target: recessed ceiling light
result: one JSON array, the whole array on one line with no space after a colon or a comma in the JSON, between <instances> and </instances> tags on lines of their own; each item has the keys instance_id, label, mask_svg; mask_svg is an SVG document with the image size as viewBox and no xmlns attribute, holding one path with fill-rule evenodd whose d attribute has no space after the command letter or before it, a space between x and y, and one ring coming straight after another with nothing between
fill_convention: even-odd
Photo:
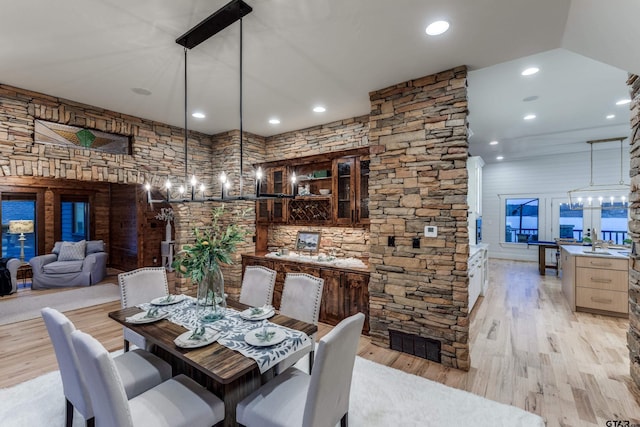
<instances>
[{"instance_id":1,"label":"recessed ceiling light","mask_svg":"<svg viewBox=\"0 0 640 427\"><path fill-rule=\"evenodd\" d=\"M136 87L131 89L133 92L139 95L142 95L147 96L152 94L152 92L151 91L147 89L141 88Z\"/></svg>"},{"instance_id":2,"label":"recessed ceiling light","mask_svg":"<svg viewBox=\"0 0 640 427\"><path fill-rule=\"evenodd\" d=\"M536 118L536 115L534 114L529 114L525 116L522 118L525 120L532 120Z\"/></svg>"},{"instance_id":3,"label":"recessed ceiling light","mask_svg":"<svg viewBox=\"0 0 640 427\"><path fill-rule=\"evenodd\" d=\"M521 75L524 76L529 76L535 74L539 72L539 68L535 67L529 67L521 72Z\"/></svg>"},{"instance_id":4,"label":"recessed ceiling light","mask_svg":"<svg viewBox=\"0 0 640 427\"><path fill-rule=\"evenodd\" d=\"M322 106L315 106L313 109L313 111L317 113L321 113L326 111L326 108Z\"/></svg>"},{"instance_id":5,"label":"recessed ceiling light","mask_svg":"<svg viewBox=\"0 0 640 427\"><path fill-rule=\"evenodd\" d=\"M529 96L522 99L523 102L529 102L534 101L540 98L537 96Z\"/></svg>"},{"instance_id":6,"label":"recessed ceiling light","mask_svg":"<svg viewBox=\"0 0 640 427\"><path fill-rule=\"evenodd\" d=\"M271 118L273 119L269 119L269 123L274 125L279 124L280 124L280 120L276 118Z\"/></svg>"},{"instance_id":7,"label":"recessed ceiling light","mask_svg":"<svg viewBox=\"0 0 640 427\"><path fill-rule=\"evenodd\" d=\"M449 22L445 21L435 21L427 26L425 32L426 30L426 34L433 36L442 34L448 30L450 25Z\"/></svg>"},{"instance_id":8,"label":"recessed ceiling light","mask_svg":"<svg viewBox=\"0 0 640 427\"><path fill-rule=\"evenodd\" d=\"M505 158L502 156L498 156L497 155L496 160L502 160Z\"/></svg>"},{"instance_id":9,"label":"recessed ceiling light","mask_svg":"<svg viewBox=\"0 0 640 427\"><path fill-rule=\"evenodd\" d=\"M611 119L615 118L615 115L614 114L610 114L606 116L606 119Z\"/></svg>"},{"instance_id":10,"label":"recessed ceiling light","mask_svg":"<svg viewBox=\"0 0 640 427\"><path fill-rule=\"evenodd\" d=\"M193 114L192 112L192 117L196 118L201 119L205 118L206 116L204 113L200 112L194 112Z\"/></svg>"},{"instance_id":11,"label":"recessed ceiling light","mask_svg":"<svg viewBox=\"0 0 640 427\"><path fill-rule=\"evenodd\" d=\"M492 141L488 144L493 145L498 145L499 142L495 140Z\"/></svg>"},{"instance_id":12,"label":"recessed ceiling light","mask_svg":"<svg viewBox=\"0 0 640 427\"><path fill-rule=\"evenodd\" d=\"M624 105L629 103L632 101L629 99L623 99L618 101L617 100L616 105Z\"/></svg>"}]
</instances>

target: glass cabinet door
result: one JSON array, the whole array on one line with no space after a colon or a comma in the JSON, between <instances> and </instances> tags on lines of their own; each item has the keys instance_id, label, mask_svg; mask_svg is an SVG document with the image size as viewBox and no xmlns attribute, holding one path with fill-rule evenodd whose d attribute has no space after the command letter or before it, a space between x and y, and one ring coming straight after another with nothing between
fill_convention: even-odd
<instances>
[{"instance_id":1,"label":"glass cabinet door","mask_svg":"<svg viewBox=\"0 0 640 427\"><path fill-rule=\"evenodd\" d=\"M280 168L273 171L272 176L272 192L277 194L282 193L286 193L285 177L285 173L284 168ZM272 206L272 222L283 222L285 218L285 212L284 199L275 199L271 200Z\"/></svg>"},{"instance_id":2,"label":"glass cabinet door","mask_svg":"<svg viewBox=\"0 0 640 427\"><path fill-rule=\"evenodd\" d=\"M339 224L349 224L354 222L355 211L354 194L355 190L353 184L354 158L336 159L334 166L334 173L336 189L336 204L334 210L335 222Z\"/></svg>"},{"instance_id":3,"label":"glass cabinet door","mask_svg":"<svg viewBox=\"0 0 640 427\"><path fill-rule=\"evenodd\" d=\"M360 160L358 163L358 176L359 180L358 187L358 203L356 215L357 219L357 222L364 224L369 223L369 195L368 190L369 170L370 160Z\"/></svg>"}]
</instances>

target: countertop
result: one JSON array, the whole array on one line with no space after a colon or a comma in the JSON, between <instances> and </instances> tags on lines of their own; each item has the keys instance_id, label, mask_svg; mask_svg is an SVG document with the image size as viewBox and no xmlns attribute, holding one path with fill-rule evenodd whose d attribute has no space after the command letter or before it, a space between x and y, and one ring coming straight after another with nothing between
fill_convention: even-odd
<instances>
[{"instance_id":1,"label":"countertop","mask_svg":"<svg viewBox=\"0 0 640 427\"><path fill-rule=\"evenodd\" d=\"M574 256L600 257L622 259L628 259L630 252L631 248L620 247L610 248L604 249L598 247L596 252L591 252L592 246L572 245L561 245L560 247L571 255Z\"/></svg>"},{"instance_id":2,"label":"countertop","mask_svg":"<svg viewBox=\"0 0 640 427\"><path fill-rule=\"evenodd\" d=\"M481 243L479 244L473 245L469 245L469 258L473 257L477 252L484 249L488 249L489 245L490 244L485 243Z\"/></svg>"}]
</instances>

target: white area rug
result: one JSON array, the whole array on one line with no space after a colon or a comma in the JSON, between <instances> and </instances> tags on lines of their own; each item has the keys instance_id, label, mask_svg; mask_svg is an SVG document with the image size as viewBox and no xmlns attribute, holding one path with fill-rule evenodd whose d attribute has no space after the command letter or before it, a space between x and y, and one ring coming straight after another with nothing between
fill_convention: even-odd
<instances>
[{"instance_id":1,"label":"white area rug","mask_svg":"<svg viewBox=\"0 0 640 427\"><path fill-rule=\"evenodd\" d=\"M352 387L349 421L350 427L425 426L524 427L544 427L545 423L541 417L517 408L499 403L397 370L357 357ZM0 427L21 427L64 426L65 401L59 372L56 371L7 389L0 389ZM79 415L74 418L74 427L83 427L84 420Z\"/></svg>"},{"instance_id":2,"label":"white area rug","mask_svg":"<svg viewBox=\"0 0 640 427\"><path fill-rule=\"evenodd\" d=\"M102 284L44 293L38 296L35 291L28 295L4 299L0 299L0 325L7 324L39 317L41 308L46 307L51 307L63 312L105 303L120 300L119 287L110 283Z\"/></svg>"}]
</instances>

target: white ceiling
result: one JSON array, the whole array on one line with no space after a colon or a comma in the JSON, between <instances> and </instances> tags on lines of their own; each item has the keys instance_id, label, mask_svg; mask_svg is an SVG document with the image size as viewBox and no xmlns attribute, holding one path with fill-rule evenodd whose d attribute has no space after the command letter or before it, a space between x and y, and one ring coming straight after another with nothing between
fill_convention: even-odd
<instances>
[{"instance_id":1,"label":"white ceiling","mask_svg":"<svg viewBox=\"0 0 640 427\"><path fill-rule=\"evenodd\" d=\"M640 74L640 57L636 54L640 28L631 20L640 15L640 2L633 0L296 0L245 0L254 10L244 18L244 130L266 136L369 113L368 92L465 64L470 68L469 84L471 152L491 163L499 152L509 160L531 155L588 150L585 140L629 134L629 106L616 107L615 101L628 96L626 70ZM225 4L228 0L20 0L0 0L3 22L0 28L0 82L177 126L184 125L184 55L175 39ZM188 57L189 111L200 110L207 114L207 119L189 119L189 128L211 134L239 127L238 63L239 53L239 26L238 22L190 51ZM441 18L451 22L451 29L440 37L427 37L423 31L427 24ZM518 73L531 63L540 67L540 74L524 79ZM522 115L531 111L539 117L532 123L522 121ZM323 104L328 110L321 114L310 111L315 104ZM151 91L147 97L133 93L133 87ZM497 148L486 145L491 138L501 141ZM269 125L270 117L279 117L281 125ZM538 95L538 100L524 103L523 97ZM617 114L614 120L603 119L609 113Z\"/></svg>"}]
</instances>

